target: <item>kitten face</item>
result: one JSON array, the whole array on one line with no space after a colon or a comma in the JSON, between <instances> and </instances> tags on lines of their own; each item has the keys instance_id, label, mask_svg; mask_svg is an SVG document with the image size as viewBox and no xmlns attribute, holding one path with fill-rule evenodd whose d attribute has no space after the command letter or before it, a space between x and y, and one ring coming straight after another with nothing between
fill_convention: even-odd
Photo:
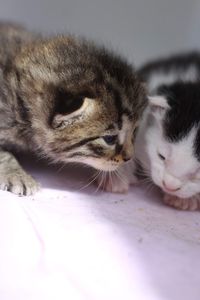
<instances>
[{"instance_id":1,"label":"kitten face","mask_svg":"<svg viewBox=\"0 0 200 300\"><path fill-rule=\"evenodd\" d=\"M113 171L123 162L130 159L133 154L133 140L132 138L135 127L135 122L132 122L126 114L122 114L120 124L118 124L118 115L116 110L112 107L108 107L102 103L101 99L94 99L85 97L82 106L74 112L66 116L56 116L57 120L53 119L54 125L54 130L53 137L55 141L51 145L50 151L56 160L57 152L59 155L59 160L68 162L70 161L81 162L93 166L94 168L106 171ZM58 122L56 126L54 122Z\"/></svg>"},{"instance_id":2,"label":"kitten face","mask_svg":"<svg viewBox=\"0 0 200 300\"><path fill-rule=\"evenodd\" d=\"M69 37L58 37L44 41L40 41L36 44L27 46L17 58L16 63L18 71L18 83L20 87L21 98L26 98L27 117L30 121L35 144L41 152L55 161L68 162L82 162L101 170L108 171L114 170L123 162L131 158L133 154L133 134L145 105L145 92L141 84L136 77L131 66L118 57L104 49L100 49L87 42Z\"/></svg>"},{"instance_id":3,"label":"kitten face","mask_svg":"<svg viewBox=\"0 0 200 300\"><path fill-rule=\"evenodd\" d=\"M184 139L179 142L175 143L171 143L167 141L163 134L163 132L157 125L149 129L146 137L147 141L147 151L150 162L150 170L151 176L155 184L159 186L162 190L169 194L175 195L181 198L187 198L192 196L200 192L200 164L194 155L192 147L195 139L196 128L192 130Z\"/></svg>"},{"instance_id":4,"label":"kitten face","mask_svg":"<svg viewBox=\"0 0 200 300\"><path fill-rule=\"evenodd\" d=\"M161 96L155 101L156 98L149 102L153 102L149 116L150 120L150 125L145 136L147 148L146 149L150 164L150 170L151 176L155 184L159 186L165 192L181 198L188 198L200 192L200 171L199 148L199 130L200 115L198 109L198 104L193 103L197 100L193 92L191 100L186 102L185 104L183 95L188 95L184 89L182 97L175 97L181 95L173 93L174 97L173 104L165 97ZM176 88L173 86L170 93L175 92Z\"/></svg>"}]
</instances>

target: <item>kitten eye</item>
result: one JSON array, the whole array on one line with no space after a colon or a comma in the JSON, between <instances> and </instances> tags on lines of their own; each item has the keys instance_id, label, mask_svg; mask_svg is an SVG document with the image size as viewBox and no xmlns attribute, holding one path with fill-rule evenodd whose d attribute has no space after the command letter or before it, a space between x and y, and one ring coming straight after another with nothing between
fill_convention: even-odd
<instances>
[{"instance_id":1,"label":"kitten eye","mask_svg":"<svg viewBox=\"0 0 200 300\"><path fill-rule=\"evenodd\" d=\"M106 135L108 136L104 136L103 138L105 142L109 145L114 145L117 139L117 135Z\"/></svg>"},{"instance_id":2,"label":"kitten eye","mask_svg":"<svg viewBox=\"0 0 200 300\"><path fill-rule=\"evenodd\" d=\"M162 154L158 153L158 155L161 160L165 160L166 159Z\"/></svg>"}]
</instances>

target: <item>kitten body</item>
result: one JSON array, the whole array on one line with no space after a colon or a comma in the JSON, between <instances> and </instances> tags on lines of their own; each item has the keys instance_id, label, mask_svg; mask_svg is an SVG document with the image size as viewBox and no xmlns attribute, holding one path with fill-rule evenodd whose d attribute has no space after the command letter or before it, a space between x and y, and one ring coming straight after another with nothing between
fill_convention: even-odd
<instances>
[{"instance_id":1,"label":"kitten body","mask_svg":"<svg viewBox=\"0 0 200 300\"><path fill-rule=\"evenodd\" d=\"M168 204L177 208L194 210L200 208L200 83L199 79L200 69L200 54L195 53L185 55L177 56L161 60L148 64L139 70L140 76L146 81L150 95L149 99L149 103L145 111L137 133L135 145L135 159L125 167L121 168L126 179L126 190L131 182L135 183L147 177L164 191L164 201Z\"/></svg>"},{"instance_id":2,"label":"kitten body","mask_svg":"<svg viewBox=\"0 0 200 300\"><path fill-rule=\"evenodd\" d=\"M132 136L140 116L145 106L145 91L140 81L136 76L132 66L121 58L102 47L97 47L91 42L71 36L58 36L45 38L30 32L17 25L9 24L0 24L0 146L0 188L11 191L20 195L34 193L37 188L37 184L20 166L10 151L14 148L30 150L39 156L44 156L55 162L80 162L90 165L99 170L110 171L114 170L121 164L132 156L133 148L133 141Z\"/></svg>"}]
</instances>

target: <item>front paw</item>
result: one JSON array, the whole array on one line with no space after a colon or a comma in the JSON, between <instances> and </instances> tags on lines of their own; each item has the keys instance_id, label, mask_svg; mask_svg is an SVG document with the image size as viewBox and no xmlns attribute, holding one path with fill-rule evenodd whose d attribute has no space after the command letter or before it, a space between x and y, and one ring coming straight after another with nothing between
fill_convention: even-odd
<instances>
[{"instance_id":1,"label":"front paw","mask_svg":"<svg viewBox=\"0 0 200 300\"><path fill-rule=\"evenodd\" d=\"M169 205L178 209L184 210L188 210L192 211L199 210L200 208L200 195L196 195L192 197L188 198L179 198L175 196L171 195L165 194L163 200L165 204Z\"/></svg>"},{"instance_id":2,"label":"front paw","mask_svg":"<svg viewBox=\"0 0 200 300\"><path fill-rule=\"evenodd\" d=\"M18 170L17 172L0 175L0 189L7 191L9 191L19 196L29 196L35 194L39 189L39 184L29 175L24 171L22 170Z\"/></svg>"},{"instance_id":3,"label":"front paw","mask_svg":"<svg viewBox=\"0 0 200 300\"><path fill-rule=\"evenodd\" d=\"M97 183L99 187L100 187L107 192L118 193L127 193L129 188L129 183L126 179L122 179L115 174L107 174L106 179L105 177L103 181L101 177L100 176L97 180Z\"/></svg>"}]
</instances>

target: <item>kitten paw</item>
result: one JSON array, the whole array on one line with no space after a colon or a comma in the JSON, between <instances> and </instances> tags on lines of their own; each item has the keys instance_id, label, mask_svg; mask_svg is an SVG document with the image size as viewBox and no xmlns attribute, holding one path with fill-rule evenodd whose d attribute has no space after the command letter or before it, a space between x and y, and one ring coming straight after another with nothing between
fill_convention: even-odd
<instances>
[{"instance_id":1,"label":"kitten paw","mask_svg":"<svg viewBox=\"0 0 200 300\"><path fill-rule=\"evenodd\" d=\"M3 176L0 175L0 189L2 190L9 191L19 196L29 196L35 194L39 189L39 184L29 175L24 171L22 170L17 171L19 172L7 174L3 174Z\"/></svg>"},{"instance_id":2,"label":"kitten paw","mask_svg":"<svg viewBox=\"0 0 200 300\"><path fill-rule=\"evenodd\" d=\"M178 209L185 210L189 210L194 211L200 209L200 195L196 195L192 197L188 198L178 198L178 197L166 194L165 193L163 200L165 204L169 205Z\"/></svg>"},{"instance_id":3,"label":"kitten paw","mask_svg":"<svg viewBox=\"0 0 200 300\"><path fill-rule=\"evenodd\" d=\"M107 176L105 180L103 182L101 177L100 176L97 180L97 184L100 185L101 188L107 192L118 193L127 193L129 188L129 182L121 179L116 175L114 174L113 173L111 178L111 176Z\"/></svg>"},{"instance_id":4,"label":"kitten paw","mask_svg":"<svg viewBox=\"0 0 200 300\"><path fill-rule=\"evenodd\" d=\"M24 171L12 153L5 151L0 150L0 189L12 192L13 193L20 196L29 196L33 194L37 191L38 191L39 187L38 183L29 175Z\"/></svg>"}]
</instances>

